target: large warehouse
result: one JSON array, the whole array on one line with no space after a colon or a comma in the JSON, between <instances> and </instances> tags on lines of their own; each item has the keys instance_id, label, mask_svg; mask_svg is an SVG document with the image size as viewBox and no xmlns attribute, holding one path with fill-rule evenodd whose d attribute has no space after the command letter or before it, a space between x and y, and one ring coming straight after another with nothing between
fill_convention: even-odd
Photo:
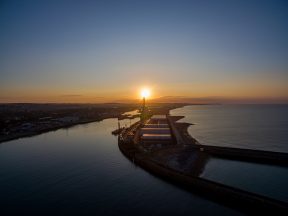
<instances>
[{"instance_id":1,"label":"large warehouse","mask_svg":"<svg viewBox=\"0 0 288 216\"><path fill-rule=\"evenodd\" d=\"M161 147L164 143L164 145L171 144L172 142L172 136L170 127L168 123L167 116L165 115L153 115L149 120L144 126L144 127L140 129L140 138L141 142L144 146L159 145L160 143Z\"/></svg>"}]
</instances>

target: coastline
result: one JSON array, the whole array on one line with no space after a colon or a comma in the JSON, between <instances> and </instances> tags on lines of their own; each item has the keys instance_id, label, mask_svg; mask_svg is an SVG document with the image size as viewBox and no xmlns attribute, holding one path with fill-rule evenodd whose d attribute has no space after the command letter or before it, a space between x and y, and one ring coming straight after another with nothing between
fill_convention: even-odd
<instances>
[{"instance_id":1,"label":"coastline","mask_svg":"<svg viewBox=\"0 0 288 216\"><path fill-rule=\"evenodd\" d=\"M214 150L213 155L211 151L206 151L206 146L198 143L187 131L189 124L185 123L178 123L174 124L178 117L173 117L172 115L173 123L172 130L178 130L179 140L173 145L169 147L162 147L152 151L146 150L136 142L126 142L125 139L119 139L118 146L123 155L136 165L142 168L152 174L179 187L197 194L229 207L238 209L240 211L245 213L254 214L264 211L268 213L276 213L280 215L284 215L288 213L287 203L282 201L258 194L250 192L199 177L207 162L215 153L223 154L223 150L220 148L218 153L218 149ZM273 160L278 157L278 153L272 152L272 157L264 155L264 160L270 159ZM263 160L263 158L257 158L264 152L260 151L258 156L256 153L256 162ZM230 155L230 149L224 149L225 156ZM247 159L242 153L246 153L246 149L239 155L245 160ZM236 149L232 156L237 156L238 149ZM287 161L287 155L285 153L283 161ZM248 156L253 158L253 154ZM252 153L258 152L252 150ZM182 143L180 145L178 141ZM188 166L190 169L186 169Z\"/></svg>"},{"instance_id":2,"label":"coastline","mask_svg":"<svg viewBox=\"0 0 288 216\"><path fill-rule=\"evenodd\" d=\"M66 125L55 126L43 129L42 130L25 132L14 134L9 135L6 137L1 137L0 140L0 144L4 143L5 142L14 140L27 137L30 137L42 134L49 132L54 131L61 129L68 128L78 125L95 122L99 122L109 118L108 116L107 118L99 119L87 120L76 122L70 123L64 124Z\"/></svg>"},{"instance_id":3,"label":"coastline","mask_svg":"<svg viewBox=\"0 0 288 216\"><path fill-rule=\"evenodd\" d=\"M232 208L235 208L246 213L259 213L259 211L264 211L268 213L276 213L282 215L288 214L287 203L256 194L245 191L229 186L219 183L193 176L189 176L170 168L151 160L146 157L142 157L138 154L127 151L127 147L120 145L119 146L120 151L132 162L136 165L142 168L152 174L180 187L184 189L205 197L214 201L221 204L225 203L224 204Z\"/></svg>"},{"instance_id":4,"label":"coastline","mask_svg":"<svg viewBox=\"0 0 288 216\"><path fill-rule=\"evenodd\" d=\"M128 112L133 111L138 108L136 107L138 106L128 104L127 107L124 103L124 108L120 107L119 110L115 110L108 108L106 109L106 113L102 114L99 112L96 117L87 119L83 119L79 118L77 121L69 122L62 122L61 125L49 125L45 128L39 129L38 127L34 130L22 132L18 132L0 136L0 144L4 143L5 142L22 138L35 136L38 135L48 132L53 131L55 131L59 129L68 128L78 125L90 123L94 122L98 122L111 118L118 118L119 120L128 119L132 117L135 118L139 116L137 115L124 115L124 113ZM172 103L168 104L164 103L166 104L155 104L151 105L152 109L157 110L157 112L168 112L173 109L183 107L190 104L176 104Z\"/></svg>"}]
</instances>

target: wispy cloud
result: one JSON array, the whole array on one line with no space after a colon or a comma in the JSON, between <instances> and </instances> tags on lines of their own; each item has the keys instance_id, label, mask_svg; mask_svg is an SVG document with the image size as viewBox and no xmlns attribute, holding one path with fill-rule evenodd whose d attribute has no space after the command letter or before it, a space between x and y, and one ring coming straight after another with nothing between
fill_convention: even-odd
<instances>
[{"instance_id":1,"label":"wispy cloud","mask_svg":"<svg viewBox=\"0 0 288 216\"><path fill-rule=\"evenodd\" d=\"M67 98L74 97L81 97L84 95L78 94L63 94L65 95L60 95L60 97L69 97Z\"/></svg>"}]
</instances>

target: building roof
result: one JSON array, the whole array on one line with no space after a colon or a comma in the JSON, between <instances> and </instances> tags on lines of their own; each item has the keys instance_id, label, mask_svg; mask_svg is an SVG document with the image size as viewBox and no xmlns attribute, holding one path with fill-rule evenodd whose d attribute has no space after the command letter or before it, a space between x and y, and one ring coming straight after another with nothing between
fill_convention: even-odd
<instances>
[{"instance_id":1,"label":"building roof","mask_svg":"<svg viewBox=\"0 0 288 216\"><path fill-rule=\"evenodd\" d=\"M167 119L166 115L153 115L151 118L151 119L158 120L158 119L162 120Z\"/></svg>"},{"instance_id":2,"label":"building roof","mask_svg":"<svg viewBox=\"0 0 288 216\"><path fill-rule=\"evenodd\" d=\"M142 140L171 140L171 135L169 134L143 134L141 137Z\"/></svg>"},{"instance_id":3,"label":"building roof","mask_svg":"<svg viewBox=\"0 0 288 216\"><path fill-rule=\"evenodd\" d=\"M140 130L140 134L171 134L170 128L141 128Z\"/></svg>"},{"instance_id":4,"label":"building roof","mask_svg":"<svg viewBox=\"0 0 288 216\"><path fill-rule=\"evenodd\" d=\"M154 124L148 123L150 124L146 124L145 123L144 128L169 128L169 125L167 124Z\"/></svg>"}]
</instances>

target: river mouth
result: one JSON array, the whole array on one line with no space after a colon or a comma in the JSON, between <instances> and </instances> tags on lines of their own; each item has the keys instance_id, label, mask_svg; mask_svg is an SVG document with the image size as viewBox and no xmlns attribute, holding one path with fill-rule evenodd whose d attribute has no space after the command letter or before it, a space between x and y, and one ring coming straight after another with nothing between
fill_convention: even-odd
<instances>
[{"instance_id":1,"label":"river mouth","mask_svg":"<svg viewBox=\"0 0 288 216\"><path fill-rule=\"evenodd\" d=\"M241 215L238 211L226 207L205 199L199 196L168 183L150 174L144 170L136 166L123 156L118 147L117 138L110 133L118 127L118 119L107 119L100 122L96 122L50 132L39 135L6 142L0 145L0 205L3 215L23 214L38 215L53 215L74 214L89 215L94 214L117 215L121 214L130 215L146 215L151 213L151 208L157 215L166 215L171 214L186 215L192 212L202 215L218 214L223 215ZM233 186L237 186L247 189L251 187L258 190L255 182L265 179L260 189L265 187L266 191L262 190L262 194L288 201L285 190L286 178L282 170L270 170L267 172L266 168L251 167L231 161L215 161L213 157L207 163L201 177L224 183ZM236 174L241 173L240 183L250 183L244 187L238 184ZM121 125L130 125L130 120L122 120ZM133 119L132 124L139 119ZM200 124L196 122L196 126ZM254 168L257 172L253 172Z\"/></svg>"},{"instance_id":2,"label":"river mouth","mask_svg":"<svg viewBox=\"0 0 288 216\"><path fill-rule=\"evenodd\" d=\"M174 214L181 215L186 215L194 212L200 215L207 215L214 213L225 215L241 215L236 211L225 207L186 191L157 178L138 167L125 158L119 150L116 137L110 133L118 127L118 119L107 119L100 122L96 122L50 132L32 137L24 138L3 143L0 146L0 203L2 215L24 214L37 215L53 215L74 214L89 215L93 214L104 215L148 215L153 210L155 214L162 215ZM130 124L130 119L120 124Z\"/></svg>"}]
</instances>

